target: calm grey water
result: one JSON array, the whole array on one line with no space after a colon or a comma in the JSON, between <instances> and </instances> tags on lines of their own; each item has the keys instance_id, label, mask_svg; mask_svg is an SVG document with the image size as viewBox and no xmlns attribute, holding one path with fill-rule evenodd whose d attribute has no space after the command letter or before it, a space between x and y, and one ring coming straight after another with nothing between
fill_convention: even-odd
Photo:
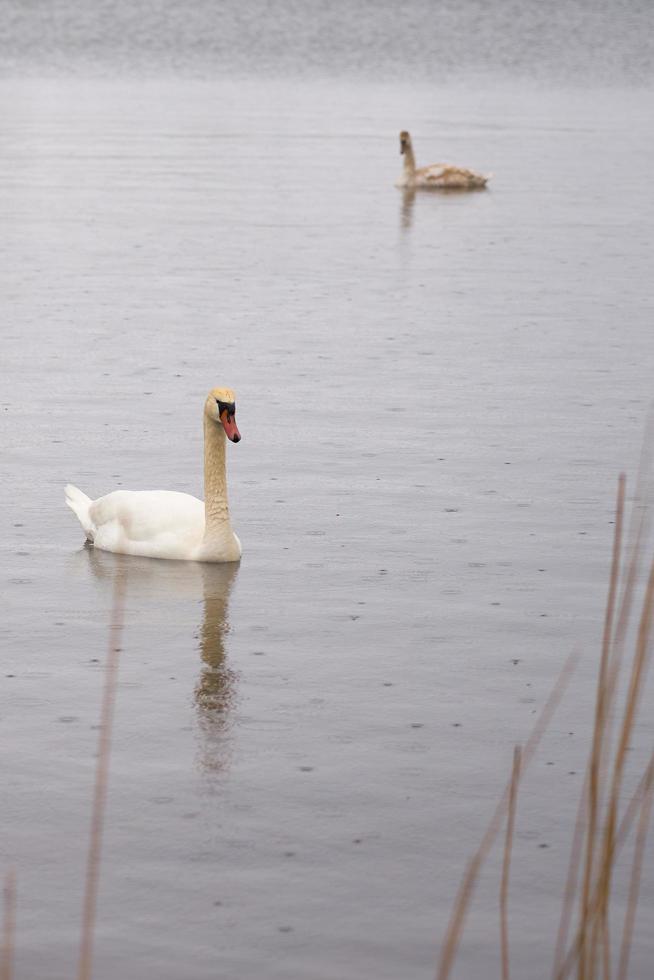
<instances>
[{"instance_id":1,"label":"calm grey water","mask_svg":"<svg viewBox=\"0 0 654 980\"><path fill-rule=\"evenodd\" d=\"M95 979L390 980L431 977L460 875L483 830L510 766L513 743L524 740L571 647L586 651L575 681L521 792L510 916L515 976L535 980L547 974L589 732L618 470L636 468L653 376L650 233L653 215L649 4L353 5L146 6L4 3L0 165L4 493L2 497L2 865L18 874L18 979L74 976L104 661L114 577L126 576L127 600L97 932ZM61 490L68 480L95 496L117 487L202 490L202 399L214 384L236 388L242 444L228 447L233 521L245 548L238 571L123 558L87 550ZM495 174L487 194L405 197L392 186L401 166L396 132L410 128L420 163L446 159ZM485 979L497 964L497 861L485 876L463 945L458 976ZM648 753L654 728L646 710L629 757L634 775ZM632 976L647 977L654 939L639 930ZM642 927L654 900L652 874L643 881Z\"/></svg>"},{"instance_id":2,"label":"calm grey water","mask_svg":"<svg viewBox=\"0 0 654 980\"><path fill-rule=\"evenodd\" d=\"M649 0L557 0L557 4L533 0L331 0L286 0L282 3L196 0L188 5L171 0L133 3L128 0L97 0L91 5L72 0L0 0L2 74L104 74L112 78L124 73L257 76L351 76L384 80L390 78L437 78L499 76L598 82L651 80L654 69L654 10Z\"/></svg>"}]
</instances>

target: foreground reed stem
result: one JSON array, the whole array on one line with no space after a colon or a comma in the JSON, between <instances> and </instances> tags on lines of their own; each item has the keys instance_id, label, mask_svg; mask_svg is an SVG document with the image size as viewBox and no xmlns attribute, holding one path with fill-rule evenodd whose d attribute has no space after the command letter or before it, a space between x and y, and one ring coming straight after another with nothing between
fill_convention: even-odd
<instances>
[{"instance_id":1,"label":"foreground reed stem","mask_svg":"<svg viewBox=\"0 0 654 980\"><path fill-rule=\"evenodd\" d=\"M601 934L605 975L609 972L608 953L605 945L608 934L608 914L614 865L614 854L619 798L623 779L627 750L632 731L649 661L650 636L654 611L654 564L652 562L638 628L636 651L632 665L625 710L620 731L613 771L600 862L598 889L600 903L599 916L595 917L593 943L597 946L597 936Z\"/></svg>"},{"instance_id":2,"label":"foreground reed stem","mask_svg":"<svg viewBox=\"0 0 654 980\"><path fill-rule=\"evenodd\" d=\"M630 614L637 592L641 558L650 524L647 503L651 442L646 438L639 469L635 499L629 522L624 572L622 566L626 486L624 474L619 476L610 578L604 618L591 747L575 824L553 966L552 980L566 980L574 970L579 980L611 980L612 969L610 904L617 857L634 824L638 823L619 957L617 980L627 980L647 833L654 803L654 753L622 815L620 801L627 765L627 755L646 681L654 632L654 561L650 567L635 636L635 648L629 667L624 703L621 707L617 733L613 739L613 716L620 689L621 668L631 627ZM521 756L516 748L512 774L481 842L462 879L443 942L437 980L448 980L458 947L466 914L480 870L495 840L504 815L508 813L500 890L501 980L510 980L508 926L508 888L518 783L546 727L570 674L567 664ZM578 920L575 924L573 911L579 886ZM568 931L574 923L574 938L568 948ZM654 412L648 434L654 436Z\"/></svg>"},{"instance_id":3,"label":"foreground reed stem","mask_svg":"<svg viewBox=\"0 0 654 980\"><path fill-rule=\"evenodd\" d=\"M644 854L654 795L654 760L651 760L646 773L646 784L640 814L634 851L628 901L624 924L617 976L617 980L627 980L630 951L640 887L640 881Z\"/></svg>"},{"instance_id":4,"label":"foreground reed stem","mask_svg":"<svg viewBox=\"0 0 654 980\"><path fill-rule=\"evenodd\" d=\"M589 906L594 867L594 852L601 801L601 779L603 768L603 752L612 692L607 685L620 566L626 480L624 473L619 475L610 578L605 614L600 665L598 676L594 728L588 778L588 825L586 835L586 850L581 903L581 921L585 922ZM584 931L582 941L579 974L580 980L585 980L591 959L588 934Z\"/></svg>"},{"instance_id":5,"label":"foreground reed stem","mask_svg":"<svg viewBox=\"0 0 654 980\"><path fill-rule=\"evenodd\" d=\"M0 955L0 980L12 980L13 974L16 903L16 878L14 870L10 870L6 875L3 893L4 904L3 913L2 947Z\"/></svg>"},{"instance_id":6,"label":"foreground reed stem","mask_svg":"<svg viewBox=\"0 0 654 980\"><path fill-rule=\"evenodd\" d=\"M108 782L112 727L120 656L120 640L123 628L124 614L125 579L121 568L117 566L114 579L113 601L101 715L99 740L87 867L78 971L78 980L91 980L93 945L103 832Z\"/></svg>"},{"instance_id":7,"label":"foreground reed stem","mask_svg":"<svg viewBox=\"0 0 654 980\"><path fill-rule=\"evenodd\" d=\"M501 946L502 980L510 980L508 926L508 893L511 855L514 831L516 805L521 762L521 748L517 745L514 750L512 774L509 795L509 800L502 873L500 892L500 924Z\"/></svg>"},{"instance_id":8,"label":"foreground reed stem","mask_svg":"<svg viewBox=\"0 0 654 980\"><path fill-rule=\"evenodd\" d=\"M641 810L650 779L654 779L654 752L648 766L626 808L619 825L615 838L613 856L615 858L628 836L635 821ZM556 975L556 980L565 980L574 968L580 954L582 939L582 927L592 924L600 908L601 897L600 892L601 882L597 882L591 898L589 913L589 923L579 925L575 938Z\"/></svg>"},{"instance_id":9,"label":"foreground reed stem","mask_svg":"<svg viewBox=\"0 0 654 980\"><path fill-rule=\"evenodd\" d=\"M450 975L468 908L480 869L490 850L498 834L509 803L511 781L509 781L496 807L477 851L470 861L462 879L444 938L441 956L436 976L438 980L446 980ZM533 730L522 751L521 770L524 774L566 689L579 659L579 652L576 648L569 656L552 691L544 704Z\"/></svg>"}]
</instances>

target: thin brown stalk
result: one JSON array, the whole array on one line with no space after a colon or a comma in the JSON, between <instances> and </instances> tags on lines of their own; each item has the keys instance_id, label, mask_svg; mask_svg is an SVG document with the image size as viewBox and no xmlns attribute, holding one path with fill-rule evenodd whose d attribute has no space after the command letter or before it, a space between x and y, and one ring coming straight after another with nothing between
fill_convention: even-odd
<instances>
[{"instance_id":1,"label":"thin brown stalk","mask_svg":"<svg viewBox=\"0 0 654 980\"><path fill-rule=\"evenodd\" d=\"M605 712L607 723L607 739L609 732L609 717L617 689L617 680L623 659L625 642L639 573L642 548L646 537L649 524L650 510L647 505L651 480L652 458L652 450L654 446L654 411L650 411L647 419L637 476L634 500L632 505L627 536L626 559L626 572L623 582L612 644L611 661L608 673Z\"/></svg>"},{"instance_id":2,"label":"thin brown stalk","mask_svg":"<svg viewBox=\"0 0 654 980\"><path fill-rule=\"evenodd\" d=\"M436 976L437 980L445 980L449 977L456 953L469 903L473 893L479 871L491 848L498 834L507 809L510 795L510 779L492 815L477 851L469 862L461 882L443 941L441 955ZM579 658L579 652L576 648L568 658L551 693L546 701L529 738L522 751L521 768L525 772L570 680Z\"/></svg>"},{"instance_id":3,"label":"thin brown stalk","mask_svg":"<svg viewBox=\"0 0 654 980\"><path fill-rule=\"evenodd\" d=\"M625 643L640 565L640 558L649 525L649 509L647 505L651 480L652 449L654 436L654 412L649 412L636 481L636 491L631 514L628 537L626 572L618 612L607 679L604 712L605 719L604 746L604 758L608 755L612 724L612 710L618 688L618 679L624 656ZM595 917L592 938L589 945L590 955L589 977L595 977L597 953L602 951L604 980L609 980L610 972L608 901L599 916ZM602 808L603 784L602 780L598 809ZM600 851L599 860L602 867L602 855Z\"/></svg>"},{"instance_id":4,"label":"thin brown stalk","mask_svg":"<svg viewBox=\"0 0 654 980\"><path fill-rule=\"evenodd\" d=\"M605 709L606 728L605 743L608 743L611 732L611 712L617 691L617 682L624 654L625 642L633 604L640 567L642 550L650 522L650 509L647 504L650 497L652 462L652 452L654 445L654 409L648 413L636 481L636 486L627 535L625 571L618 608L606 688Z\"/></svg>"},{"instance_id":5,"label":"thin brown stalk","mask_svg":"<svg viewBox=\"0 0 654 980\"><path fill-rule=\"evenodd\" d=\"M619 797L624 771L627 750L631 736L649 659L649 651L652 620L654 613L654 562L651 567L638 629L636 648L630 676L625 709L618 741L608 802L608 807L603 839L598 883L600 899L600 916L595 921L596 933L598 929L606 936L608 928L608 916L614 859L614 843ZM605 953L605 975L608 970Z\"/></svg>"},{"instance_id":6,"label":"thin brown stalk","mask_svg":"<svg viewBox=\"0 0 654 980\"><path fill-rule=\"evenodd\" d=\"M597 686L595 716L588 782L588 824L586 836L586 849L581 900L581 921L584 922L589 903L594 866L594 850L600 809L600 781L602 769L602 756L607 717L608 697L607 679L620 566L626 478L624 474L619 474L609 588L606 605L600 663ZM586 980L589 957L588 935L584 930L579 967L579 980Z\"/></svg>"},{"instance_id":7,"label":"thin brown stalk","mask_svg":"<svg viewBox=\"0 0 654 980\"><path fill-rule=\"evenodd\" d=\"M603 980L610 980L611 974L611 966L610 937L608 915L605 908L601 931L602 953L602 970Z\"/></svg>"},{"instance_id":8,"label":"thin brown stalk","mask_svg":"<svg viewBox=\"0 0 654 980\"><path fill-rule=\"evenodd\" d=\"M122 568L118 566L115 573L112 610L102 706L89 847L87 862L86 879L78 971L78 980L91 980L93 946L104 822L108 783L112 728L120 653L120 642L124 619L125 580Z\"/></svg>"},{"instance_id":9,"label":"thin brown stalk","mask_svg":"<svg viewBox=\"0 0 654 980\"><path fill-rule=\"evenodd\" d=\"M644 502L644 486L649 456L646 445L643 450L639 472L636 496L632 511L629 536L629 557L612 646L611 659L607 678L604 711L605 729L604 740L606 757L610 740L612 711L618 688L618 679L624 657L625 642L640 564L640 556L648 522L648 510ZM603 903L599 914L593 918L593 932L589 945L589 978L595 977L597 955L601 950L604 980L610 980L610 954L609 941L608 900L610 893L610 867L605 864L607 852L600 850L598 857L600 868L597 872L607 901ZM611 824L610 817L605 823L605 833ZM610 793L606 811L610 812Z\"/></svg>"},{"instance_id":10,"label":"thin brown stalk","mask_svg":"<svg viewBox=\"0 0 654 980\"><path fill-rule=\"evenodd\" d=\"M611 667L614 673L619 670L619 663L624 645L640 564L640 556L649 521L649 510L648 506L650 477L652 466L652 450L654 446L654 411L650 411L647 419L636 481L635 497L631 510L628 533L627 560L627 572L621 593L614 640L615 653L613 659L618 661Z\"/></svg>"},{"instance_id":11,"label":"thin brown stalk","mask_svg":"<svg viewBox=\"0 0 654 980\"><path fill-rule=\"evenodd\" d=\"M514 746L513 767L509 792L509 800L500 892L500 924L501 946L502 980L510 980L508 925L508 899L510 864L514 830L518 785L520 776L521 750L519 746Z\"/></svg>"},{"instance_id":12,"label":"thin brown stalk","mask_svg":"<svg viewBox=\"0 0 654 980\"><path fill-rule=\"evenodd\" d=\"M650 758L649 764L628 804L615 836L613 855L616 856L630 833L632 826L640 810L649 780L654 780L654 751ZM571 946L556 975L555 980L565 980L574 968L580 952L582 939L582 925L580 924ZM601 903L600 882L596 882L588 913L589 919L591 923L599 911Z\"/></svg>"},{"instance_id":13,"label":"thin brown stalk","mask_svg":"<svg viewBox=\"0 0 654 980\"><path fill-rule=\"evenodd\" d=\"M556 978L561 967L568 939L569 928L572 918L572 909L576 892L586 826L586 811L588 796L588 773L586 773L583 787L578 806L571 849L561 914L560 918L552 972L552 979Z\"/></svg>"},{"instance_id":14,"label":"thin brown stalk","mask_svg":"<svg viewBox=\"0 0 654 980\"><path fill-rule=\"evenodd\" d=\"M617 980L627 980L630 951L639 895L642 866L654 795L654 766L650 763L647 772L647 783L641 807L633 858L627 907L624 924L619 960Z\"/></svg>"},{"instance_id":15,"label":"thin brown stalk","mask_svg":"<svg viewBox=\"0 0 654 980\"><path fill-rule=\"evenodd\" d=\"M12 980L13 974L15 925L16 915L16 874L12 868L6 875L3 893L4 902L3 919L2 948L0 958L0 980Z\"/></svg>"}]
</instances>

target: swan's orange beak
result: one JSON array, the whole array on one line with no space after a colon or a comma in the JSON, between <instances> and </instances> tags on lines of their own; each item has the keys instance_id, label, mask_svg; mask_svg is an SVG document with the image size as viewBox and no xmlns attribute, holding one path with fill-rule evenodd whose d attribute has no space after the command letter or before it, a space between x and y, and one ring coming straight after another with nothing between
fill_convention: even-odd
<instances>
[{"instance_id":1,"label":"swan's orange beak","mask_svg":"<svg viewBox=\"0 0 654 980\"><path fill-rule=\"evenodd\" d=\"M220 415L221 422L228 439L237 444L241 438L238 428L235 421L235 416L226 409L224 409Z\"/></svg>"}]
</instances>

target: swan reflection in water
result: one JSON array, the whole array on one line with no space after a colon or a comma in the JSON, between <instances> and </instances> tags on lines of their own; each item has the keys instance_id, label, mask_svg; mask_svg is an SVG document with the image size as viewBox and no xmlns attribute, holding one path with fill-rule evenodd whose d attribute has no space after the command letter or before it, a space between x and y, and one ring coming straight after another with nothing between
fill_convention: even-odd
<instances>
[{"instance_id":1,"label":"swan reflection in water","mask_svg":"<svg viewBox=\"0 0 654 980\"><path fill-rule=\"evenodd\" d=\"M203 607L204 613L199 635L202 667L195 689L195 699L198 722L202 735L202 765L207 771L221 771L227 763L225 735L231 726L232 710L235 703L238 674L230 667L227 659L226 640L229 630L228 610L230 593L240 565L236 563L201 565L204 595Z\"/></svg>"},{"instance_id":2,"label":"swan reflection in water","mask_svg":"<svg viewBox=\"0 0 654 980\"><path fill-rule=\"evenodd\" d=\"M229 763L229 733L236 696L238 673L228 665L226 642L230 627L228 615L230 593L239 568L239 563L215 564L160 560L113 554L86 547L75 556L88 561L94 577L109 584L118 576L122 578L125 592L125 625L127 630L136 623L133 610L139 610L138 625L157 631L156 608L164 602L167 608L185 601L202 598L203 617L194 638L199 641L201 668L194 690L195 709L200 735L200 764L205 771L220 772Z\"/></svg>"},{"instance_id":3,"label":"swan reflection in water","mask_svg":"<svg viewBox=\"0 0 654 980\"><path fill-rule=\"evenodd\" d=\"M446 187L432 188L424 187L419 191L414 187L402 187L401 191L400 226L402 232L410 230L413 225L416 195L420 193L421 198L428 198L433 201L456 198L463 199L468 198L476 191L457 187Z\"/></svg>"},{"instance_id":4,"label":"swan reflection in water","mask_svg":"<svg viewBox=\"0 0 654 980\"><path fill-rule=\"evenodd\" d=\"M404 231L410 229L413 221L413 215L416 193L415 188L407 187L402 189L401 218L401 226Z\"/></svg>"}]
</instances>

